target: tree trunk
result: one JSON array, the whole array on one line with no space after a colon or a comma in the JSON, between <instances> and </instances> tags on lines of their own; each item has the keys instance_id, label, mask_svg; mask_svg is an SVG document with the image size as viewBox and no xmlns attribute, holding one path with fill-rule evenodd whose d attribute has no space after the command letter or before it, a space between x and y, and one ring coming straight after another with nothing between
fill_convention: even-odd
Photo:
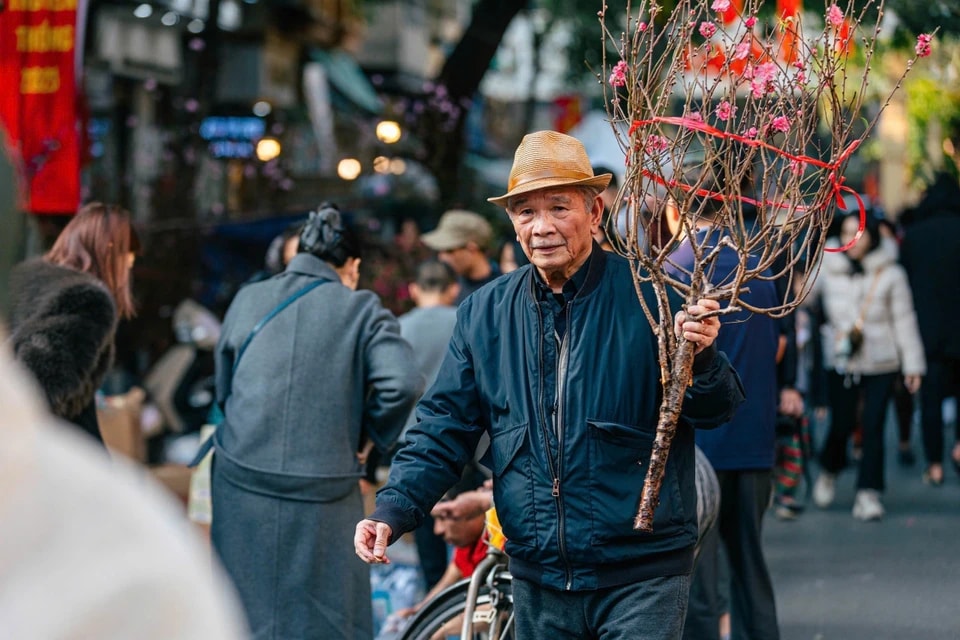
<instances>
[{"instance_id":1,"label":"tree trunk","mask_svg":"<svg viewBox=\"0 0 960 640\"><path fill-rule=\"evenodd\" d=\"M471 21L458 44L447 59L437 79L437 87L445 99L431 99L422 121L422 137L428 153L427 162L437 179L442 205L446 207L458 203L461 161L464 150L464 138L465 120L470 104L511 21L527 5L527 0L479 0L475 6Z\"/></svg>"}]
</instances>

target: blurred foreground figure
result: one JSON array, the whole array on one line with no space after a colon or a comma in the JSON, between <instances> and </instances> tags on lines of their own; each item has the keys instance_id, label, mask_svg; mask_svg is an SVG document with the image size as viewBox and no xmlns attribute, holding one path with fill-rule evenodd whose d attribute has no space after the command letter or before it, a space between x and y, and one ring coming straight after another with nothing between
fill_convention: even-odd
<instances>
[{"instance_id":1,"label":"blurred foreground figure","mask_svg":"<svg viewBox=\"0 0 960 640\"><path fill-rule=\"evenodd\" d=\"M0 352L0 427L5 439L0 451L0 591L0 638L128 640L234 639L243 637L239 611L229 594L225 579L221 582L176 510L150 482L110 459L76 431L65 428L45 412L39 393L28 385L29 374L13 362L5 345Z\"/></svg>"}]
</instances>

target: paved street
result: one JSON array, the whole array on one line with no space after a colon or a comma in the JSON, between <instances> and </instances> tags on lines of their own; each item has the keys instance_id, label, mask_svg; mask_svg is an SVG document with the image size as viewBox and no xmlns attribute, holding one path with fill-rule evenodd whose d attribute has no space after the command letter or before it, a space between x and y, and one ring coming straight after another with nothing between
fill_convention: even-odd
<instances>
[{"instance_id":1,"label":"paved street","mask_svg":"<svg viewBox=\"0 0 960 640\"><path fill-rule=\"evenodd\" d=\"M836 503L824 512L811 505L796 522L780 522L769 512L765 525L765 547L776 591L782 640L960 640L960 478L948 464L945 484L937 489L921 483L923 466L919 430L914 431L914 447L919 459L914 468L899 468L895 459L894 426L888 424L886 516L881 522L861 523L850 516L854 493L855 472L851 468L839 477ZM947 446L954 441L948 431Z\"/></svg>"}]
</instances>

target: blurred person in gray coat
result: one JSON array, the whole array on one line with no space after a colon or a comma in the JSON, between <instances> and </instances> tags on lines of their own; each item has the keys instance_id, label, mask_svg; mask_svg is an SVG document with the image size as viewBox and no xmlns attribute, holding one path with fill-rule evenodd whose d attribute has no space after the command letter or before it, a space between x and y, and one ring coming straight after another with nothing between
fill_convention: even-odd
<instances>
[{"instance_id":1,"label":"blurred person in gray coat","mask_svg":"<svg viewBox=\"0 0 960 640\"><path fill-rule=\"evenodd\" d=\"M424 376L428 388L435 381L452 336L456 321L456 303L460 290L457 275L451 266L437 259L429 259L418 265L415 280L409 284L410 294L417 307L399 318L402 336L412 345L417 368ZM447 569L448 561L447 545L443 538L434 533L434 521L428 514L414 533L420 564L428 588L439 582ZM411 411L404 432L416 423L415 411Z\"/></svg>"},{"instance_id":2,"label":"blurred person in gray coat","mask_svg":"<svg viewBox=\"0 0 960 640\"><path fill-rule=\"evenodd\" d=\"M401 338L398 322L371 291L356 291L361 253L357 237L335 206L325 205L311 214L301 233L299 251L283 273L241 289L227 312L216 353L217 397L226 418L211 440L215 452L211 473L213 512L211 539L241 598L254 638L372 638L372 615L369 570L352 559L349 524L363 515L359 480L363 474L357 453L368 438L382 452L392 447L424 385L408 343Z\"/></svg>"}]
</instances>

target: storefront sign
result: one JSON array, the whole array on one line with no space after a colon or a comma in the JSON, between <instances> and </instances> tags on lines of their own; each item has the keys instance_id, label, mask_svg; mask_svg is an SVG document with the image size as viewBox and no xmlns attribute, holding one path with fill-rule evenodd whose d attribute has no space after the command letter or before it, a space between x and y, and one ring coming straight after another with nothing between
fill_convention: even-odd
<instances>
[{"instance_id":1,"label":"storefront sign","mask_svg":"<svg viewBox=\"0 0 960 640\"><path fill-rule=\"evenodd\" d=\"M34 213L47 214L74 213L78 207L80 188L79 165L79 145L75 75L75 54L78 40L77 23L78 0L5 0L6 7L0 14L0 123L6 130L11 151L21 164L26 190L26 209Z\"/></svg>"}]
</instances>

